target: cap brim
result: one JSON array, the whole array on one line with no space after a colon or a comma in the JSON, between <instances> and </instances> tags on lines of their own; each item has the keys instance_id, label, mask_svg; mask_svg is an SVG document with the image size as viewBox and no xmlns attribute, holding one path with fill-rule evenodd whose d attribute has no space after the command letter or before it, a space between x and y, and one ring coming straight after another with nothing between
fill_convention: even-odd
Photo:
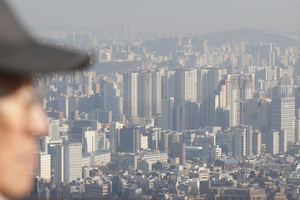
<instances>
[{"instance_id":1,"label":"cap brim","mask_svg":"<svg viewBox=\"0 0 300 200\"><path fill-rule=\"evenodd\" d=\"M42 72L63 71L67 70L76 69L83 67L87 65L89 61L89 56L77 53L69 52L59 49L39 44L30 40L30 41L14 50L5 52L0 57L0 72L6 73L17 76L21 76L28 75L33 73Z\"/></svg>"}]
</instances>

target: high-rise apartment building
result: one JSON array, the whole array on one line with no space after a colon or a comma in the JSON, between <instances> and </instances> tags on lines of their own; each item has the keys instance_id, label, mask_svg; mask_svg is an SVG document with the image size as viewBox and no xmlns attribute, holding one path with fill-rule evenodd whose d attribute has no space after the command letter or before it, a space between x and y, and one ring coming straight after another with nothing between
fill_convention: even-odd
<instances>
[{"instance_id":1,"label":"high-rise apartment building","mask_svg":"<svg viewBox=\"0 0 300 200\"><path fill-rule=\"evenodd\" d=\"M196 103L188 101L181 103L177 106L176 111L176 130L179 131L187 130L191 130L199 128L198 125L198 119L197 121L199 114L199 105Z\"/></svg>"},{"instance_id":2,"label":"high-rise apartment building","mask_svg":"<svg viewBox=\"0 0 300 200\"><path fill-rule=\"evenodd\" d=\"M125 115L129 117L134 117L138 116L138 79L139 73L137 72L129 72L123 75L123 110Z\"/></svg>"},{"instance_id":3,"label":"high-rise apartment building","mask_svg":"<svg viewBox=\"0 0 300 200\"><path fill-rule=\"evenodd\" d=\"M218 89L217 88L219 84L222 79L223 75L227 75L227 70L225 69L211 68L208 68L204 69L197 69L197 101L202 102L200 101L204 102L209 96L214 95L214 91Z\"/></svg>"},{"instance_id":4,"label":"high-rise apartment building","mask_svg":"<svg viewBox=\"0 0 300 200\"><path fill-rule=\"evenodd\" d=\"M176 106L186 101L196 102L197 100L197 70L195 69L176 69L175 78L175 82L174 80L175 85L174 96L174 106Z\"/></svg>"},{"instance_id":5,"label":"high-rise apartment building","mask_svg":"<svg viewBox=\"0 0 300 200\"><path fill-rule=\"evenodd\" d=\"M161 114L161 92L162 87L161 84L161 70L144 70L146 71L130 72L123 75L123 106L124 114L128 117L135 117L139 116L148 119L152 118L153 115L157 115Z\"/></svg>"},{"instance_id":6,"label":"high-rise apartment building","mask_svg":"<svg viewBox=\"0 0 300 200\"><path fill-rule=\"evenodd\" d=\"M230 74L232 75L228 75L224 76L224 80L220 82L218 89L218 91L220 94L220 105L222 105L222 107L228 107L230 112L230 117L229 122L230 126L237 126L242 123L243 123L243 117L242 113L243 107L243 100L251 99L253 96L255 83L254 79L254 75L250 75Z\"/></svg>"},{"instance_id":7,"label":"high-rise apartment building","mask_svg":"<svg viewBox=\"0 0 300 200\"><path fill-rule=\"evenodd\" d=\"M245 75L240 75L239 79L240 83L240 95L241 100L248 100L253 98L253 96L255 88L255 75L253 74L243 74Z\"/></svg>"}]
</instances>

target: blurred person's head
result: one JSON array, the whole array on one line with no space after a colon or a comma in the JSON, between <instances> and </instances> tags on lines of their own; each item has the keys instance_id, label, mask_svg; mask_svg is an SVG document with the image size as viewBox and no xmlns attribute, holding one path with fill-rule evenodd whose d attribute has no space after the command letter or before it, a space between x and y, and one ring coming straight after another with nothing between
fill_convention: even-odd
<instances>
[{"instance_id":1,"label":"blurred person's head","mask_svg":"<svg viewBox=\"0 0 300 200\"><path fill-rule=\"evenodd\" d=\"M38 44L32 40L19 24L6 5L3 0L0 0L0 193L6 197L11 198L20 198L27 194L31 191L33 184L33 178L32 176L35 172L36 163L35 152L37 150L36 137L47 135L47 124L45 114L35 95L34 89L32 87L30 78L32 73L41 73L55 71L76 69L85 66L89 60L89 56L69 52Z\"/></svg>"},{"instance_id":2,"label":"blurred person's head","mask_svg":"<svg viewBox=\"0 0 300 200\"><path fill-rule=\"evenodd\" d=\"M37 150L36 145L36 136L44 136L47 132L47 127L46 116L41 106L36 99L34 92L31 86L31 82L29 77L16 77L4 75L0 73L0 193L10 198L20 198L31 190L33 183L31 174L35 171L36 164L35 151Z\"/></svg>"}]
</instances>

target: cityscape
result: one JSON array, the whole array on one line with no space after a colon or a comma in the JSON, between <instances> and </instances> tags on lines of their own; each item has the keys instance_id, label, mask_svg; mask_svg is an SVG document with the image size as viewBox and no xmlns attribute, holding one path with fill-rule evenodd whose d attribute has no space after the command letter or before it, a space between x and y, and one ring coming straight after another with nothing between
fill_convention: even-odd
<instances>
[{"instance_id":1,"label":"cityscape","mask_svg":"<svg viewBox=\"0 0 300 200\"><path fill-rule=\"evenodd\" d=\"M88 29L45 30L32 33L32 37L39 43L79 52L88 53L90 60L88 69L58 73L34 74L34 85L41 94L40 101L47 115L48 135L37 138L40 148L36 153L38 162L37 170L32 172L36 186L27 197L38 199L141 199L146 200L155 199L198 200L211 199L296 200L300 198L300 35L270 31L253 29L242 29L223 32L211 32L172 30L141 30L131 21L107 26L99 26Z\"/></svg>"}]
</instances>

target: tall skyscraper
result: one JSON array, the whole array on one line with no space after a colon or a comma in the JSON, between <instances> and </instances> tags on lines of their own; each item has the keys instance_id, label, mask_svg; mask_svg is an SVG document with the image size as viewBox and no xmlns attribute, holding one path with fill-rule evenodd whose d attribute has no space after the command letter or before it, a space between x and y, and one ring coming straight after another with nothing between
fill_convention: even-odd
<instances>
[{"instance_id":1,"label":"tall skyscraper","mask_svg":"<svg viewBox=\"0 0 300 200\"><path fill-rule=\"evenodd\" d=\"M205 125L210 126L217 126L217 109L219 106L219 95L211 95L206 99L204 104L205 108Z\"/></svg>"},{"instance_id":2,"label":"tall skyscraper","mask_svg":"<svg viewBox=\"0 0 300 200\"><path fill-rule=\"evenodd\" d=\"M171 98L162 99L162 104L161 102L162 107L161 118L161 124L162 130L173 130L173 119L174 103L174 99L173 97L169 97Z\"/></svg>"},{"instance_id":3,"label":"tall skyscraper","mask_svg":"<svg viewBox=\"0 0 300 200\"><path fill-rule=\"evenodd\" d=\"M123 75L123 106L124 114L128 117L134 117L138 116L138 79L139 73L137 72L127 72L127 73Z\"/></svg>"},{"instance_id":4,"label":"tall skyscraper","mask_svg":"<svg viewBox=\"0 0 300 200\"><path fill-rule=\"evenodd\" d=\"M273 100L271 105L272 105L271 126L271 128L277 130L278 132L282 130L286 131L288 145L291 145L295 140L295 98L293 97L288 98L278 97Z\"/></svg>"},{"instance_id":5,"label":"tall skyscraper","mask_svg":"<svg viewBox=\"0 0 300 200\"><path fill-rule=\"evenodd\" d=\"M253 133L253 153L254 155L261 154L262 143L261 142L261 132L259 130L255 130Z\"/></svg>"},{"instance_id":6,"label":"tall skyscraper","mask_svg":"<svg viewBox=\"0 0 300 200\"><path fill-rule=\"evenodd\" d=\"M55 168L55 182L56 184L60 184L63 182L67 183L67 184L79 178L82 178L82 162L81 164L82 156L82 145L81 143L77 143L65 142L64 144L60 146L56 146Z\"/></svg>"},{"instance_id":7,"label":"tall skyscraper","mask_svg":"<svg viewBox=\"0 0 300 200\"><path fill-rule=\"evenodd\" d=\"M148 72L141 73L139 77L139 79L143 79L139 81L139 89L140 87L139 94L139 114L140 116L144 116L146 119L150 119L152 116L152 110L153 112L152 105L152 100L153 102L152 93L152 85L153 87L152 80L152 75L151 71L146 71Z\"/></svg>"},{"instance_id":8,"label":"tall skyscraper","mask_svg":"<svg viewBox=\"0 0 300 200\"><path fill-rule=\"evenodd\" d=\"M161 114L161 80L161 72L158 70L154 70L156 71L152 71L152 114L155 115Z\"/></svg>"},{"instance_id":9,"label":"tall skyscraper","mask_svg":"<svg viewBox=\"0 0 300 200\"><path fill-rule=\"evenodd\" d=\"M239 75L237 74L233 74L231 75L227 75L227 84L226 82L227 88L227 104L230 110L230 126L238 126L240 123L240 94Z\"/></svg>"},{"instance_id":10,"label":"tall skyscraper","mask_svg":"<svg viewBox=\"0 0 300 200\"><path fill-rule=\"evenodd\" d=\"M55 184L62 184L60 183L64 182L64 146L62 145L58 145L56 146L55 147L55 153L54 170L54 180Z\"/></svg>"}]
</instances>

